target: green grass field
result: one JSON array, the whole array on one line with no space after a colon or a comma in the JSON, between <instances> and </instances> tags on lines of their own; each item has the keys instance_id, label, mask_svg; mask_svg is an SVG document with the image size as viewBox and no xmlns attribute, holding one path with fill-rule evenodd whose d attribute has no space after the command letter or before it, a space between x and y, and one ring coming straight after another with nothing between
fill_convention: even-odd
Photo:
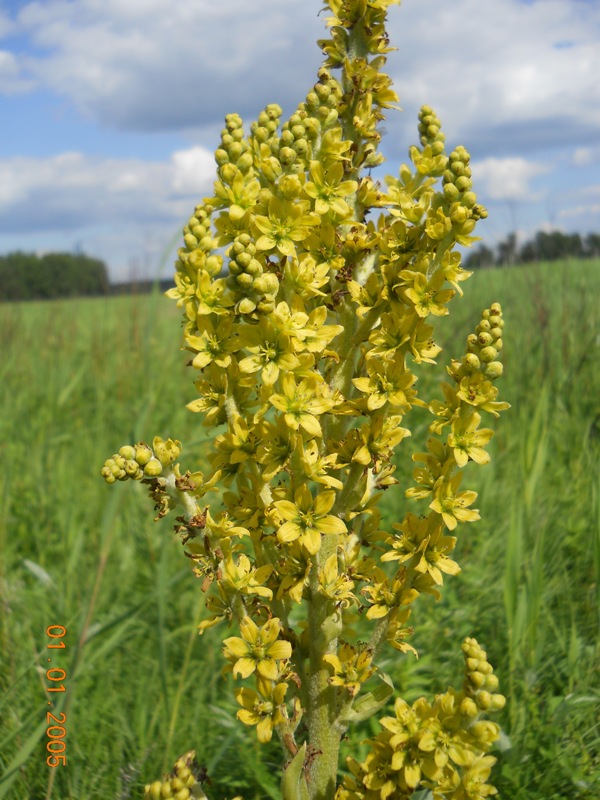
<instances>
[{"instance_id":1,"label":"green grass field","mask_svg":"<svg viewBox=\"0 0 600 800\"><path fill-rule=\"evenodd\" d=\"M1 306L0 415L0 799L111 800L142 797L144 783L161 775L180 754L193 747L212 778L211 800L242 794L246 800L279 797L277 749L263 746L234 719L237 706L221 674L220 630L197 636L203 598L168 519L156 524L142 485L107 487L98 474L103 461L121 445L157 435L178 437L184 444L183 464L202 469L207 449L205 429L184 406L195 394L180 346L179 312L171 301L158 295ZM486 647L508 700L501 719L503 733L494 780L505 800L591 800L600 796L599 664L600 556L600 262L576 262L477 272L465 285L465 298L453 300L450 316L439 321L440 365L463 352L464 339L490 301L501 301L505 317L505 375L498 385L513 407L495 425L491 465L467 473L467 482L480 493L481 522L461 528L458 557L463 573L447 580L442 602L419 601L413 617L419 660L394 653L383 665L408 701L461 681L460 641L472 634ZM67 674L52 713L66 713L67 766L51 770L46 764L46 673L48 653ZM427 419L417 415L398 462L398 477L411 473L410 452L424 447ZM388 525L403 514L407 502L400 487L385 494L384 516ZM47 626L66 626L66 649L48 651ZM419 385L426 397L435 391L424 373ZM359 732L368 736L375 723Z\"/></svg>"}]
</instances>

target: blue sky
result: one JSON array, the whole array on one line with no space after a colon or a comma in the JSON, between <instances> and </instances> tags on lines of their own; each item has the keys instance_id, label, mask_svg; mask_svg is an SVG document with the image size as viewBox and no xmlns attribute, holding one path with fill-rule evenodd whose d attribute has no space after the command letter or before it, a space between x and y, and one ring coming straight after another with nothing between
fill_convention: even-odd
<instances>
[{"instance_id":1,"label":"blue sky","mask_svg":"<svg viewBox=\"0 0 600 800\"><path fill-rule=\"evenodd\" d=\"M277 102L290 114L314 82L321 56L315 42L325 28L317 0L0 0L0 253L18 249L38 251L79 249L105 260L115 281L155 273L164 260L163 274L169 274L173 243L197 201L210 193L214 172L212 157L225 113L236 111L249 123L266 103ZM389 112L383 146L389 172L394 174L416 136L416 117L420 104L430 104L440 115L449 145L464 144L472 155L475 189L491 215L478 231L491 246L515 228L524 239L539 229L600 232L600 0L408 0L390 10L389 33L397 50L387 62L404 112Z\"/></svg>"}]
</instances>

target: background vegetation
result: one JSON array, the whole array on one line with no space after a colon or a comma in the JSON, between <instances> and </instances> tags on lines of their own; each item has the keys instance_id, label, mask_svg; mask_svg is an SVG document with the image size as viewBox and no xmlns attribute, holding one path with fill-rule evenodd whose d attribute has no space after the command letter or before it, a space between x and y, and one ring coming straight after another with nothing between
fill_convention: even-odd
<instances>
[{"instance_id":1,"label":"background vegetation","mask_svg":"<svg viewBox=\"0 0 600 800\"><path fill-rule=\"evenodd\" d=\"M277 758L234 719L235 706L221 676L220 631L196 635L204 598L167 520L155 524L143 486L107 487L98 474L103 461L122 444L158 435L179 437L186 445L181 462L193 466L206 460L207 443L199 418L184 409L194 392L185 354L179 352L179 313L172 303L158 295L6 305L0 309L1 363L0 488L0 799L123 800L141 796L143 784L169 768L174 758L193 746L212 778L211 800L242 794L246 800L278 798ZM486 305L499 299L505 312L505 374L499 390L513 405L500 421L491 447L493 463L465 477L478 492L482 520L462 533L457 558L464 572L447 582L440 604L422 599L415 608L413 643L421 653L419 660L393 652L384 666L408 701L461 680L461 637L473 634L486 647L508 699L495 781L503 797L518 800L591 800L600 796L600 646L600 477L597 464L600 447L600 260L478 271L465 286L465 298L453 300L450 316L439 321L440 366L463 351L464 339ZM67 767L46 768L46 627L54 623L68 627L67 648L54 658L67 672L61 708L67 713ZM424 447L428 417L415 411L412 439L404 441L397 467L401 486L412 469L409 454ZM384 496L386 525L401 517L406 501L400 488ZM437 394L433 371L421 369L420 390L425 397ZM371 720L355 736L358 742L377 727Z\"/></svg>"},{"instance_id":2,"label":"background vegetation","mask_svg":"<svg viewBox=\"0 0 600 800\"><path fill-rule=\"evenodd\" d=\"M108 294L109 282L106 265L100 260L81 254L59 253L49 253L40 257L34 253L14 252L0 257L0 300L24 300L96 295Z\"/></svg>"},{"instance_id":3,"label":"background vegetation","mask_svg":"<svg viewBox=\"0 0 600 800\"><path fill-rule=\"evenodd\" d=\"M511 233L493 249L483 244L479 245L475 250L471 251L465 261L466 266L470 269L479 267L504 266L511 266L519 263L526 264L531 262L564 260L569 259L591 259L600 257L600 233L589 233L583 236L579 233L566 234L558 230L548 232L539 230L534 237L519 245L516 233Z\"/></svg>"}]
</instances>

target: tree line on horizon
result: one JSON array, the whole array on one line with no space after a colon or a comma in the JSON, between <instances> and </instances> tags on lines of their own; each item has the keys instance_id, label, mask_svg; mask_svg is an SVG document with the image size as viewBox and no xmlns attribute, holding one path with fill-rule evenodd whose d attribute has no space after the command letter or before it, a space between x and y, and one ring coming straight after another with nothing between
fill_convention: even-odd
<instances>
[{"instance_id":1,"label":"tree line on horizon","mask_svg":"<svg viewBox=\"0 0 600 800\"><path fill-rule=\"evenodd\" d=\"M131 291L150 291L156 281L145 281L123 284L111 285L106 265L102 260L82 254L62 253L49 253L42 255L17 251L0 256L0 301L47 299L66 297L106 295ZM569 258L600 258L600 234L590 233L584 236L578 233L568 234L558 231L544 232L539 230L533 238L519 246L516 233L511 233L493 248L482 243L464 259L466 269L523 264L539 261L551 261ZM172 281L159 281L160 287L163 283L171 285Z\"/></svg>"},{"instance_id":2,"label":"tree line on horizon","mask_svg":"<svg viewBox=\"0 0 600 800\"><path fill-rule=\"evenodd\" d=\"M47 299L66 297L103 295L111 293L107 267L103 261L82 254L60 253L50 253L40 256L36 254L17 251L0 256L0 301Z\"/></svg>"},{"instance_id":3,"label":"tree line on horizon","mask_svg":"<svg viewBox=\"0 0 600 800\"><path fill-rule=\"evenodd\" d=\"M568 234L557 230L548 232L538 231L533 238L519 245L516 233L511 233L492 249L483 243L466 257L464 264L467 269L524 264L541 261L552 261L570 258L595 258L600 257L600 233L589 233L584 236L578 233Z\"/></svg>"}]
</instances>

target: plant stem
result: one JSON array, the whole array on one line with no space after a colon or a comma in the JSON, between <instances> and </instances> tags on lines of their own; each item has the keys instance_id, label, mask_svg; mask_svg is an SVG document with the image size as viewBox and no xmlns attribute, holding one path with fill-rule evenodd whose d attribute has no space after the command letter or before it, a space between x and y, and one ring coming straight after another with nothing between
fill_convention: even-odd
<instances>
[{"instance_id":1,"label":"plant stem","mask_svg":"<svg viewBox=\"0 0 600 800\"><path fill-rule=\"evenodd\" d=\"M330 671L323 660L324 655L337 652L337 638L341 628L341 614L319 588L319 573L329 556L337 551L337 535L323 536L322 547L314 558L314 565L309 578L311 596L309 607L309 655L310 661L308 722L310 751L314 759L311 766L308 787L310 800L331 800L335 795L340 739L340 730L335 726L337 698L337 689L329 684Z\"/></svg>"}]
</instances>

